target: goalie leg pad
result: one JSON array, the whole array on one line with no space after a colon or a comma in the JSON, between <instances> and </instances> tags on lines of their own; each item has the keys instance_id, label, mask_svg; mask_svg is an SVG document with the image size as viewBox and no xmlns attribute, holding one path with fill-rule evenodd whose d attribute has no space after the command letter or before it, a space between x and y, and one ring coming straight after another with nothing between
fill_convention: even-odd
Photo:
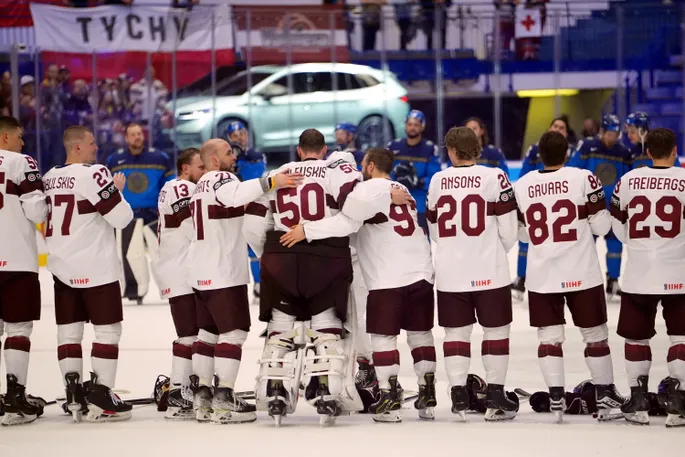
<instances>
[{"instance_id":1,"label":"goalie leg pad","mask_svg":"<svg viewBox=\"0 0 685 457\"><path fill-rule=\"evenodd\" d=\"M287 412L292 414L296 407L299 391L299 380L302 370L303 358L302 354L303 350L296 350L295 342L302 330L300 328L292 329L294 318L274 309L273 319L269 324L269 332L271 336L267 338L261 358L258 362L260 367L255 389L257 410L266 411L270 402L276 400L285 395L282 399L286 404ZM290 330L285 332L277 331L286 327L278 323L290 325ZM284 316L288 317L287 322L285 318L279 319Z\"/></svg>"}]
</instances>

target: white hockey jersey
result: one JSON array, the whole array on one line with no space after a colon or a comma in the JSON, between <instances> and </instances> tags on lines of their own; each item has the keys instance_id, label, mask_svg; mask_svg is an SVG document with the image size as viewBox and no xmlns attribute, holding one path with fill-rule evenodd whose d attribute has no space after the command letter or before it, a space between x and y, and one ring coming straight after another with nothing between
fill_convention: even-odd
<instances>
[{"instance_id":1,"label":"white hockey jersey","mask_svg":"<svg viewBox=\"0 0 685 457\"><path fill-rule=\"evenodd\" d=\"M38 257L36 241L36 224L42 222L46 219L48 210L40 174L36 161L31 157L23 154L0 150L0 271L38 272Z\"/></svg>"},{"instance_id":2,"label":"white hockey jersey","mask_svg":"<svg viewBox=\"0 0 685 457\"><path fill-rule=\"evenodd\" d=\"M48 270L65 284L74 288L88 288L119 281L122 274L122 268L118 255L114 229L124 229L133 219L132 209L115 186L110 172L105 166L84 164L72 164L53 168L43 178L49 211L46 229L46 239L48 250Z\"/></svg>"},{"instance_id":3,"label":"white hockey jersey","mask_svg":"<svg viewBox=\"0 0 685 457\"><path fill-rule=\"evenodd\" d=\"M337 214L344 203L348 195L361 180L361 173L344 158L332 160L319 160L311 159L285 164L273 173L301 173L304 177L303 183L296 188L285 188L272 191L267 194L267 198L262 198L247 208L247 212L251 217L247 218L244 233L250 245L258 257L262 255L267 230L288 231L292 226L331 217Z\"/></svg>"},{"instance_id":4,"label":"white hockey jersey","mask_svg":"<svg viewBox=\"0 0 685 457\"><path fill-rule=\"evenodd\" d=\"M564 167L555 171L536 170L527 174L516 183L515 195L519 210L519 240L529 243L527 259L526 289L540 293L555 293L584 290L604 283L593 235L602 236L610 230L610 218L601 181L589 171L572 167Z\"/></svg>"},{"instance_id":5,"label":"white hockey jersey","mask_svg":"<svg viewBox=\"0 0 685 457\"><path fill-rule=\"evenodd\" d=\"M480 166L449 167L435 174L431 180L428 193L427 216L431 237L437 244L434 257L437 290L445 292L466 292L493 289L508 286L511 280L507 253L515 244L517 236L516 205L511 185L505 172L499 169Z\"/></svg>"},{"instance_id":6,"label":"white hockey jersey","mask_svg":"<svg viewBox=\"0 0 685 457\"><path fill-rule=\"evenodd\" d=\"M369 290L397 288L407 286L423 280L433 283L433 270L429 242L418 223L415 203L404 205L394 205L391 201L391 189L394 187L407 190L405 186L387 179L378 178L365 181L357 185L347 198L341 212L334 217L305 224L304 228L308 241L320 239L343 236L357 230L357 253L365 284Z\"/></svg>"},{"instance_id":7,"label":"white hockey jersey","mask_svg":"<svg viewBox=\"0 0 685 457\"><path fill-rule=\"evenodd\" d=\"M191 197L190 204L194 231L188 254L188 276L191 287L198 290L211 290L249 284L247 244L242 232L243 218L246 205L265 193L258 178L242 182L233 174L228 172L209 171L199 180Z\"/></svg>"},{"instance_id":8,"label":"white hockey jersey","mask_svg":"<svg viewBox=\"0 0 685 457\"><path fill-rule=\"evenodd\" d=\"M195 184L187 180L174 179L165 183L160 192L158 203L159 218L158 223L158 238L159 244L158 255L153 264L153 270L157 284L160 290L160 296L165 299L194 293L188 282L187 259L189 246L193 237L194 229L191 217L190 206L191 197L195 189Z\"/></svg>"},{"instance_id":9,"label":"white hockey jersey","mask_svg":"<svg viewBox=\"0 0 685 457\"><path fill-rule=\"evenodd\" d=\"M616 236L625 245L627 257L623 277L622 288L624 292L639 294L685 294L685 224L683 220L685 216L685 169L678 167L643 167L631 171L623 176L617 183L611 200L612 228Z\"/></svg>"}]
</instances>

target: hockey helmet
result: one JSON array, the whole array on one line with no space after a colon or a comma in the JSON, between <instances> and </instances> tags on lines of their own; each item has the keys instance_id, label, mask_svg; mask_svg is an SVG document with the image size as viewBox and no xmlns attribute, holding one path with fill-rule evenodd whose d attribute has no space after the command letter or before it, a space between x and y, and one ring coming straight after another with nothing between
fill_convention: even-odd
<instances>
[{"instance_id":1,"label":"hockey helmet","mask_svg":"<svg viewBox=\"0 0 685 457\"><path fill-rule=\"evenodd\" d=\"M605 115L602 119L601 127L603 131L612 131L620 133L621 129L621 125L619 120L617 116L613 114L608 114L610 115Z\"/></svg>"},{"instance_id":2,"label":"hockey helmet","mask_svg":"<svg viewBox=\"0 0 685 457\"><path fill-rule=\"evenodd\" d=\"M625 124L628 126L635 126L638 130L649 131L649 118L647 114L638 110L637 112L631 113L627 118Z\"/></svg>"},{"instance_id":3,"label":"hockey helmet","mask_svg":"<svg viewBox=\"0 0 685 457\"><path fill-rule=\"evenodd\" d=\"M242 122L238 121L233 121L228 124L226 128L226 135L229 136L233 133L235 132L246 128L244 124Z\"/></svg>"},{"instance_id":4,"label":"hockey helmet","mask_svg":"<svg viewBox=\"0 0 685 457\"><path fill-rule=\"evenodd\" d=\"M417 120L421 123L422 127L425 127L426 121L426 120L425 116L423 112L419 110L411 110L408 114L405 120L405 122L412 118Z\"/></svg>"},{"instance_id":5,"label":"hockey helmet","mask_svg":"<svg viewBox=\"0 0 685 457\"><path fill-rule=\"evenodd\" d=\"M356 134L357 132L357 126L350 122L343 122L336 124L335 130L342 130L348 133L352 134Z\"/></svg>"}]
</instances>

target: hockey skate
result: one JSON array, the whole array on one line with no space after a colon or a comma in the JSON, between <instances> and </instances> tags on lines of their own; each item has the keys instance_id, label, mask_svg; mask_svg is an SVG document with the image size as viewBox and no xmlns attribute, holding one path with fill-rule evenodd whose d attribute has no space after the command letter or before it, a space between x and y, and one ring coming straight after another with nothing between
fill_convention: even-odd
<instances>
[{"instance_id":1,"label":"hockey skate","mask_svg":"<svg viewBox=\"0 0 685 457\"><path fill-rule=\"evenodd\" d=\"M556 421L559 424L563 423L563 416L566 408L565 399L565 391L564 387L549 387L550 403L550 411L554 413Z\"/></svg>"},{"instance_id":2,"label":"hockey skate","mask_svg":"<svg viewBox=\"0 0 685 457\"><path fill-rule=\"evenodd\" d=\"M193 401L193 408L195 412L195 417L198 422L207 422L211 420L212 412L213 393L211 388L207 386L199 386L199 377L196 375L190 375L190 388L194 394Z\"/></svg>"},{"instance_id":3,"label":"hockey skate","mask_svg":"<svg viewBox=\"0 0 685 457\"><path fill-rule=\"evenodd\" d=\"M315 401L315 405L320 418L320 425L325 426L330 426L334 425L337 417L341 415L342 411L341 407L337 400L331 395L328 385L328 377L321 376L319 379L319 387Z\"/></svg>"},{"instance_id":4,"label":"hockey skate","mask_svg":"<svg viewBox=\"0 0 685 457\"><path fill-rule=\"evenodd\" d=\"M240 397L236 395L233 388L221 387L215 387L213 399L211 405L212 409L211 420L212 424L229 424L253 422L257 419L255 406L249 404Z\"/></svg>"},{"instance_id":5,"label":"hockey skate","mask_svg":"<svg viewBox=\"0 0 685 457\"><path fill-rule=\"evenodd\" d=\"M637 378L638 386L631 387L631 397L625 404L621 406L621 410L623 413L626 421L641 425L649 425L649 417L648 413L650 408L650 404L648 396L648 376L644 375Z\"/></svg>"},{"instance_id":6,"label":"hockey skate","mask_svg":"<svg viewBox=\"0 0 685 457\"><path fill-rule=\"evenodd\" d=\"M195 419L196 415L193 406L193 394L189 387L185 386L174 386L168 391L167 404L167 409L165 415L165 419L176 420L190 420Z\"/></svg>"},{"instance_id":7,"label":"hockey skate","mask_svg":"<svg viewBox=\"0 0 685 457\"><path fill-rule=\"evenodd\" d=\"M401 393L398 388L398 381L396 376L390 376L389 381L390 389L381 389L379 399L369 407L369 412L374 415L372 419L376 422L381 422L398 423L402 421L400 411L402 407Z\"/></svg>"},{"instance_id":8,"label":"hockey skate","mask_svg":"<svg viewBox=\"0 0 685 457\"><path fill-rule=\"evenodd\" d=\"M614 410L620 410L623 405L627 402L627 399L622 396L618 393L614 384L610 384L608 385L595 385L597 408L598 409L597 418L600 421L607 421L619 419L624 417L623 412L617 412Z\"/></svg>"},{"instance_id":9,"label":"hockey skate","mask_svg":"<svg viewBox=\"0 0 685 457\"><path fill-rule=\"evenodd\" d=\"M94 423L120 421L129 420L132 416L132 405L123 401L108 387L97 383L98 378L96 374L91 371L91 384L89 390L87 399L88 405L88 413L85 420Z\"/></svg>"},{"instance_id":10,"label":"hockey skate","mask_svg":"<svg viewBox=\"0 0 685 457\"><path fill-rule=\"evenodd\" d=\"M509 398L506 393L503 385L493 384L488 384L486 400L486 412L484 418L487 421L495 421L510 420L514 418L518 412L519 406L516 402Z\"/></svg>"},{"instance_id":11,"label":"hockey skate","mask_svg":"<svg viewBox=\"0 0 685 457\"><path fill-rule=\"evenodd\" d=\"M418 414L421 419L428 420L433 420L435 417L434 409L437 404L435 388L435 377L434 373L426 373L424 377L426 384L424 385L419 385L418 399L414 402L414 407L418 410Z\"/></svg>"},{"instance_id":12,"label":"hockey skate","mask_svg":"<svg viewBox=\"0 0 685 457\"><path fill-rule=\"evenodd\" d=\"M2 421L2 426L9 426L27 424L35 421L42 413L42 409L39 405L29 402L26 397L25 390L25 386L18 384L16 376L7 373L7 394L5 395L4 414Z\"/></svg>"},{"instance_id":13,"label":"hockey skate","mask_svg":"<svg viewBox=\"0 0 685 457\"><path fill-rule=\"evenodd\" d=\"M452 403L451 412L454 414L458 414L462 420L462 421L466 422L466 412L469 408L470 402L469 394L467 388L464 386L452 386L451 388L450 395Z\"/></svg>"},{"instance_id":14,"label":"hockey skate","mask_svg":"<svg viewBox=\"0 0 685 457\"><path fill-rule=\"evenodd\" d=\"M364 358L357 359L358 369L355 379L355 386L358 392L364 406L364 409L360 412L366 413L371 405L375 403L379 400L379 388L375 370L368 359Z\"/></svg>"},{"instance_id":15,"label":"hockey skate","mask_svg":"<svg viewBox=\"0 0 685 457\"><path fill-rule=\"evenodd\" d=\"M510 286L512 296L515 300L522 301L524 300L525 292L525 277L517 277Z\"/></svg>"},{"instance_id":16,"label":"hockey skate","mask_svg":"<svg viewBox=\"0 0 685 457\"><path fill-rule=\"evenodd\" d=\"M280 427L283 418L288 412L287 394L281 381L271 380L267 386L268 408L268 415L274 419L276 427Z\"/></svg>"},{"instance_id":17,"label":"hockey skate","mask_svg":"<svg viewBox=\"0 0 685 457\"><path fill-rule=\"evenodd\" d=\"M680 384L679 380L672 378L668 390L668 394L666 408L667 418L665 424L666 428L685 427L685 391L679 390Z\"/></svg>"},{"instance_id":18,"label":"hockey skate","mask_svg":"<svg viewBox=\"0 0 685 457\"><path fill-rule=\"evenodd\" d=\"M86 397L86 393L83 386L80 381L80 375L75 372L70 372L65 375L66 387L66 412L72 416L74 422L81 422L84 414L88 414L88 407Z\"/></svg>"},{"instance_id":19,"label":"hockey skate","mask_svg":"<svg viewBox=\"0 0 685 457\"><path fill-rule=\"evenodd\" d=\"M618 279L610 278L607 273L606 280L607 278L606 295L608 301L616 301L620 299L621 294L621 290L618 283Z\"/></svg>"}]
</instances>

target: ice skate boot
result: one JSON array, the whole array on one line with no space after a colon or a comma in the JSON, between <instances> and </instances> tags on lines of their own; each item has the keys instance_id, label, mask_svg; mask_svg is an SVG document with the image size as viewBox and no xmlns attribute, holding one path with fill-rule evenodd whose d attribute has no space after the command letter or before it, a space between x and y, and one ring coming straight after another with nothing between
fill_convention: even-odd
<instances>
[{"instance_id":1,"label":"ice skate boot","mask_svg":"<svg viewBox=\"0 0 685 457\"><path fill-rule=\"evenodd\" d=\"M212 408L211 422L215 424L229 424L253 422L257 419L255 406L249 404L240 397L236 395L233 388L221 387L215 387L213 399L211 404Z\"/></svg>"},{"instance_id":2,"label":"ice skate boot","mask_svg":"<svg viewBox=\"0 0 685 457\"><path fill-rule=\"evenodd\" d=\"M371 365L369 360L365 358L360 358L357 360L358 364L358 370L355 377L355 386L361 398L364 408L360 413L364 413L369 412L370 406L378 401L379 399L380 392L374 367Z\"/></svg>"},{"instance_id":3,"label":"ice skate boot","mask_svg":"<svg viewBox=\"0 0 685 457\"><path fill-rule=\"evenodd\" d=\"M401 415L400 411L402 407L401 393L398 388L398 383L397 376L391 376L389 379L389 389L381 389L378 400L369 406L368 412L374 415L373 420L377 422L401 422Z\"/></svg>"},{"instance_id":4,"label":"ice skate boot","mask_svg":"<svg viewBox=\"0 0 685 457\"><path fill-rule=\"evenodd\" d=\"M666 406L667 420L666 418L665 426L669 428L681 427L685 427L685 391L679 390L680 385L680 381L671 377L671 381L669 384L668 394Z\"/></svg>"},{"instance_id":5,"label":"ice skate boot","mask_svg":"<svg viewBox=\"0 0 685 457\"><path fill-rule=\"evenodd\" d=\"M335 400L326 400L331 397L327 382L327 376L319 376L319 388L316 395L319 399L315 403L320 419L320 424L323 426L330 426L335 424L335 420L342 412L339 403Z\"/></svg>"},{"instance_id":6,"label":"ice skate boot","mask_svg":"<svg viewBox=\"0 0 685 457\"><path fill-rule=\"evenodd\" d=\"M197 418L193 406L193 394L189 387L183 386L174 386L168 391L167 402L167 408L165 414L165 419L176 420L191 420Z\"/></svg>"},{"instance_id":7,"label":"ice skate boot","mask_svg":"<svg viewBox=\"0 0 685 457\"><path fill-rule=\"evenodd\" d=\"M525 277L517 277L510 286L511 292L514 299L519 301L523 301L525 294Z\"/></svg>"},{"instance_id":8,"label":"ice skate boot","mask_svg":"<svg viewBox=\"0 0 685 457\"><path fill-rule=\"evenodd\" d=\"M604 385L595 385L597 407L598 411L597 416L598 421L606 421L624 418L624 413L615 411L620 409L627 401L627 399L618 393L614 384Z\"/></svg>"},{"instance_id":9,"label":"ice skate boot","mask_svg":"<svg viewBox=\"0 0 685 457\"><path fill-rule=\"evenodd\" d=\"M80 381L80 375L75 372L70 372L65 375L66 387L66 413L71 415L74 422L81 422L84 414L88 414L88 407L84 388Z\"/></svg>"},{"instance_id":10,"label":"ice skate boot","mask_svg":"<svg viewBox=\"0 0 685 457\"><path fill-rule=\"evenodd\" d=\"M465 412L469 409L470 401L468 390L465 386L452 386L450 393L452 404L451 410L453 414L458 414L464 422L466 418Z\"/></svg>"},{"instance_id":11,"label":"ice skate boot","mask_svg":"<svg viewBox=\"0 0 685 457\"><path fill-rule=\"evenodd\" d=\"M283 417L287 416L288 406L288 399L286 390L281 381L275 380L270 380L267 387L268 407L268 415L274 419L275 427L280 427Z\"/></svg>"},{"instance_id":12,"label":"ice skate boot","mask_svg":"<svg viewBox=\"0 0 685 457\"><path fill-rule=\"evenodd\" d=\"M418 399L414 402L414 407L418 410L418 414L421 419L432 420L435 418L434 409L437 404L435 388L435 377L434 373L426 373L424 376L426 383L425 385L419 385Z\"/></svg>"},{"instance_id":13,"label":"ice skate boot","mask_svg":"<svg viewBox=\"0 0 685 457\"><path fill-rule=\"evenodd\" d=\"M108 387L97 383L98 378L96 374L91 371L91 383L87 398L88 404L88 413L85 419L88 422L108 422L129 420L132 416L132 405L123 401Z\"/></svg>"},{"instance_id":14,"label":"ice skate boot","mask_svg":"<svg viewBox=\"0 0 685 457\"><path fill-rule=\"evenodd\" d=\"M193 401L193 408L195 412L195 417L198 422L206 422L211 421L213 393L211 388L207 386L199 386L199 377L196 375L190 375L190 388L194 394Z\"/></svg>"},{"instance_id":15,"label":"ice skate boot","mask_svg":"<svg viewBox=\"0 0 685 457\"><path fill-rule=\"evenodd\" d=\"M614 301L619 300L622 293L618 283L618 279L610 278L607 273L606 280L607 278L606 294L608 301Z\"/></svg>"},{"instance_id":16,"label":"ice skate boot","mask_svg":"<svg viewBox=\"0 0 685 457\"><path fill-rule=\"evenodd\" d=\"M5 396L4 415L2 421L2 426L9 426L27 424L35 421L38 416L42 414L42 408L39 406L28 401L25 392L25 386L18 384L16 376L7 373L7 393Z\"/></svg>"},{"instance_id":17,"label":"ice skate boot","mask_svg":"<svg viewBox=\"0 0 685 457\"><path fill-rule=\"evenodd\" d=\"M494 421L509 420L513 419L518 411L519 407L518 403L509 398L506 393L503 385L493 384L488 384L487 390L487 394L485 403L487 408L484 419L487 421Z\"/></svg>"},{"instance_id":18,"label":"ice skate boot","mask_svg":"<svg viewBox=\"0 0 685 457\"><path fill-rule=\"evenodd\" d=\"M650 404L648 396L648 376L644 375L637 378L638 386L631 387L631 397L625 404L621 406L621 410L623 413L626 421L641 425L649 425L649 417L648 413L650 408Z\"/></svg>"},{"instance_id":19,"label":"ice skate boot","mask_svg":"<svg viewBox=\"0 0 685 457\"><path fill-rule=\"evenodd\" d=\"M565 391L564 387L549 387L550 403L550 410L555 416L556 422L560 424L563 422L563 416L566 408L565 399Z\"/></svg>"}]
</instances>

